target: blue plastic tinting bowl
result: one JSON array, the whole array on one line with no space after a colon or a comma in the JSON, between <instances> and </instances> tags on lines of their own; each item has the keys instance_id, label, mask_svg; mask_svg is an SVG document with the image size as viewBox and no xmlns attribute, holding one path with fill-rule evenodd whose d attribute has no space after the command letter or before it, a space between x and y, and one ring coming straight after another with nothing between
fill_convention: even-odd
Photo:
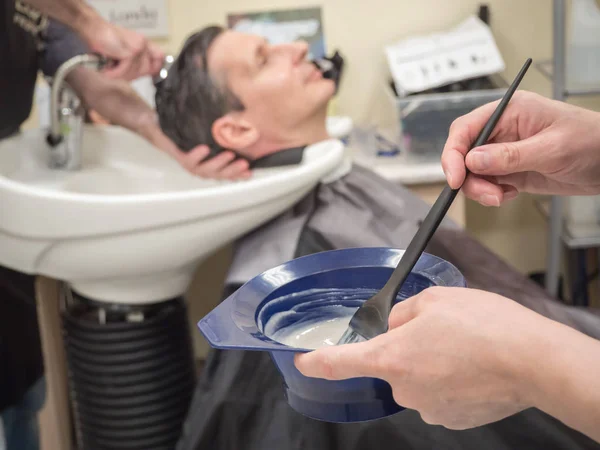
<instances>
[{"instance_id":1,"label":"blue plastic tinting bowl","mask_svg":"<svg viewBox=\"0 0 600 450\"><path fill-rule=\"evenodd\" d=\"M391 415L404 409L394 402L390 386L382 380L374 378L358 378L336 381L305 377L296 369L293 361L294 353L310 350L290 347L270 339L261 330L273 314L288 310L302 302L302 296L292 297L285 301L273 302L278 298L292 293L316 289L381 289L405 251L386 248L357 248L323 252L292 260L256 276L224 301L198 323L199 328L212 347L220 349L237 349L269 352L284 381L284 389L288 402L296 411L315 419L331 422L352 422L373 420ZM423 254L404 284L397 301L410 297L431 286L465 287L466 283L461 273L450 263L429 254ZM355 299L341 302L347 306L359 306L361 302ZM311 303L300 306L300 310L311 314Z\"/></svg>"}]
</instances>

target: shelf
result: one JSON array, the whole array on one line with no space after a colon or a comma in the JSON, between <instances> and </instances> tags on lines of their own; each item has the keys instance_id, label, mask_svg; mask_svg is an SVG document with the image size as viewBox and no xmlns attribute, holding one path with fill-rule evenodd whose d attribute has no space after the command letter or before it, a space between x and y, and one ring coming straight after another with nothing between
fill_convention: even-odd
<instances>
[{"instance_id":1,"label":"shelf","mask_svg":"<svg viewBox=\"0 0 600 450\"><path fill-rule=\"evenodd\" d=\"M441 164L440 157L425 159L412 158L404 153L393 157L368 157L357 150L352 157L355 163L368 168L387 180L409 186L415 185L445 183L446 179Z\"/></svg>"},{"instance_id":2,"label":"shelf","mask_svg":"<svg viewBox=\"0 0 600 450\"><path fill-rule=\"evenodd\" d=\"M564 93L565 96L577 96L596 95L600 95L600 86L580 86L574 85L570 87L567 86ZM553 62L550 60L546 61L542 61L534 64L537 69L550 81L553 81Z\"/></svg>"},{"instance_id":3,"label":"shelf","mask_svg":"<svg viewBox=\"0 0 600 450\"><path fill-rule=\"evenodd\" d=\"M561 236L561 239L566 247L570 249L579 249L600 247L600 224L581 224L577 225L569 224L564 220L563 232ZM539 212L547 218L550 216L550 199L545 198L535 200L534 203Z\"/></svg>"}]
</instances>

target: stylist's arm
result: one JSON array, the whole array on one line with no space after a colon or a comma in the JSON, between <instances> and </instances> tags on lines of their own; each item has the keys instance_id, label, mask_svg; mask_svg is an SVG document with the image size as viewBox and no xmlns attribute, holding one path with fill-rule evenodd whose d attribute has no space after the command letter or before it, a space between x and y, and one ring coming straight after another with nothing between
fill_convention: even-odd
<instances>
[{"instance_id":1,"label":"stylist's arm","mask_svg":"<svg viewBox=\"0 0 600 450\"><path fill-rule=\"evenodd\" d=\"M382 378L391 384L397 403L420 412L425 421L459 429L469 428L493 422L530 407L536 407L600 442L600 342L566 326L550 320L498 295L470 289L437 287L429 289L395 306L391 314L388 332L368 342L326 348L297 356L296 363L299 370L309 376L338 379L366 376ZM517 92L493 132L488 144L467 152L495 108L495 103L483 106L453 122L442 156L442 164L450 187L460 188L470 198L488 206L498 206L524 192L571 195L600 194L600 114L526 92ZM465 165L471 173L465 178Z\"/></svg>"},{"instance_id":2,"label":"stylist's arm","mask_svg":"<svg viewBox=\"0 0 600 450\"><path fill-rule=\"evenodd\" d=\"M396 403L420 413L424 421L454 429L467 429L496 421L530 407L536 407L600 442L600 342L559 323L552 321L502 296L472 289L434 287L396 305L391 313L388 332L367 342L322 348L313 352L296 355L296 366L304 375L334 380L368 376L385 380L391 385Z\"/></svg>"},{"instance_id":3,"label":"stylist's arm","mask_svg":"<svg viewBox=\"0 0 600 450\"><path fill-rule=\"evenodd\" d=\"M27 3L54 19L68 26L80 36L90 48L92 52L96 52L117 63L105 72L108 76L130 80L146 75L155 75L160 69L164 60L164 53L158 46L139 33L112 24L107 21L91 6L83 0L27 0Z\"/></svg>"}]
</instances>

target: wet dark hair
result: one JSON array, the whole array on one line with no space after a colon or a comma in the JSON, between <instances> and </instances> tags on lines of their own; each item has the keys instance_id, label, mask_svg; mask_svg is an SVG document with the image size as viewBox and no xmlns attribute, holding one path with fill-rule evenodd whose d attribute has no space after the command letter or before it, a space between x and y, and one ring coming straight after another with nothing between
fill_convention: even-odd
<instances>
[{"instance_id":1,"label":"wet dark hair","mask_svg":"<svg viewBox=\"0 0 600 450\"><path fill-rule=\"evenodd\" d=\"M199 144L207 144L214 156L224 149L215 142L212 133L212 126L215 121L229 112L236 110L243 110L243 106L236 96L210 76L207 60L208 51L215 39L225 30L218 26L210 26L189 36L180 53L169 69L167 78L157 86L155 99L160 126L165 134L182 150L187 152Z\"/></svg>"}]
</instances>

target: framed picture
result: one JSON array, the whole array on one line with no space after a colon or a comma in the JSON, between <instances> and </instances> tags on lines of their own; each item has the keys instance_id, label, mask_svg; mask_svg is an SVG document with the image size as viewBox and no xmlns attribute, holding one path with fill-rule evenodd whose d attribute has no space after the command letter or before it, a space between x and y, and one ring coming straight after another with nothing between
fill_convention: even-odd
<instances>
[{"instance_id":1,"label":"framed picture","mask_svg":"<svg viewBox=\"0 0 600 450\"><path fill-rule=\"evenodd\" d=\"M228 27L237 31L255 34L265 37L272 44L288 43L299 40L305 40L309 45L309 58L321 58L325 56L326 48L320 6L311 8L252 12L229 14L227 18Z\"/></svg>"},{"instance_id":2,"label":"framed picture","mask_svg":"<svg viewBox=\"0 0 600 450\"><path fill-rule=\"evenodd\" d=\"M136 31L150 38L163 38L169 36L167 0L88 0L88 3L96 9L101 16L111 23Z\"/></svg>"}]
</instances>

